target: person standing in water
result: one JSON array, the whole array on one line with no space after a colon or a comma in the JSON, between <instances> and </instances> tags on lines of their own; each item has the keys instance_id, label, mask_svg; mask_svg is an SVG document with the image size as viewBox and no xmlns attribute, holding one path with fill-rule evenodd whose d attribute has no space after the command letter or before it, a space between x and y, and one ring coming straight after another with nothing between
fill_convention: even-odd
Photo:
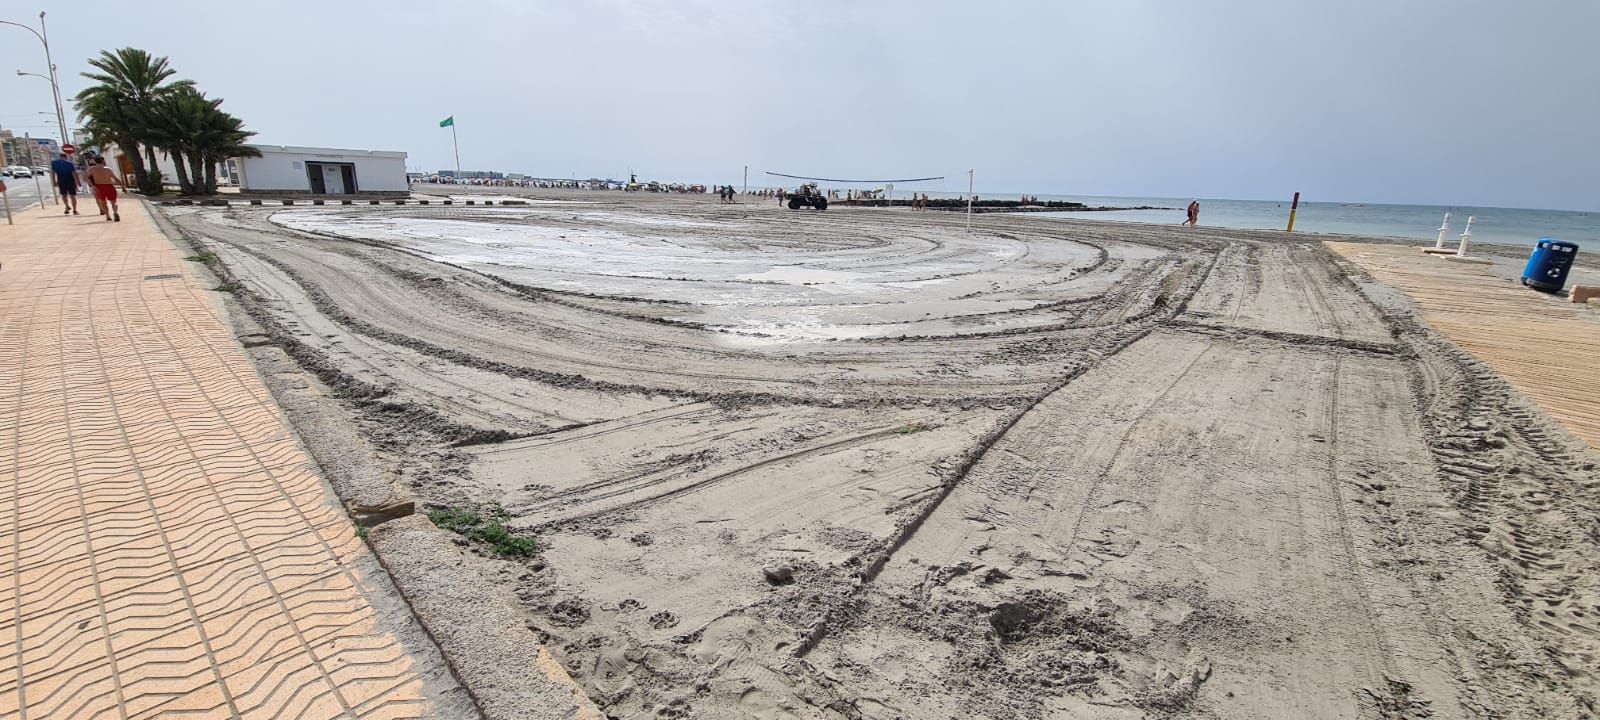
<instances>
[{"instance_id":1,"label":"person standing in water","mask_svg":"<svg viewBox=\"0 0 1600 720\"><path fill-rule=\"evenodd\" d=\"M1187 207L1187 219L1186 224L1192 228L1197 226L1200 207L1198 199L1192 201Z\"/></svg>"}]
</instances>

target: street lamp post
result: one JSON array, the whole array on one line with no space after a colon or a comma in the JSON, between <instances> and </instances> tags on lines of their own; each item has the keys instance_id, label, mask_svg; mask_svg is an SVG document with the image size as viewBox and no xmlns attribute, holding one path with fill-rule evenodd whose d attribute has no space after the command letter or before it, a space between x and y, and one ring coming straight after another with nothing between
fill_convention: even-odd
<instances>
[{"instance_id":1,"label":"street lamp post","mask_svg":"<svg viewBox=\"0 0 1600 720\"><path fill-rule=\"evenodd\" d=\"M73 142L72 138L68 136L68 131L65 121L64 105L61 97L57 73L57 68L52 59L48 42L48 34L45 22L46 11L41 10L39 14L41 34L40 38L45 50L49 74L61 133L60 144L69 144Z\"/></svg>"},{"instance_id":2,"label":"street lamp post","mask_svg":"<svg viewBox=\"0 0 1600 720\"><path fill-rule=\"evenodd\" d=\"M52 60L47 38L47 33L45 25L45 12L39 12L40 23L40 30L35 30L29 26L9 21L0 21L0 25L9 25L22 28L33 34L41 43L45 51L49 76L23 72L18 69L18 75L34 75L44 78L51 84L54 104L62 143L70 143L72 138L68 137L63 104L56 75L56 67Z\"/></svg>"}]
</instances>

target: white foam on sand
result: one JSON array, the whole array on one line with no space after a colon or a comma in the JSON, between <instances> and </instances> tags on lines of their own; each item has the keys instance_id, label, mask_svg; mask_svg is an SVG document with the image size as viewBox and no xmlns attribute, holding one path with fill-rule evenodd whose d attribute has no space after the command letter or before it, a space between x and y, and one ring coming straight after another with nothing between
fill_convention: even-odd
<instances>
[{"instance_id":1,"label":"white foam on sand","mask_svg":"<svg viewBox=\"0 0 1600 720\"><path fill-rule=\"evenodd\" d=\"M1026 312L1047 300L1091 292L1121 276L1119 269L1077 279L1076 271L1095 262L1097 249L1063 240L1031 246L1012 239L954 234L896 237L891 248L876 240L819 252L796 252L748 230L715 221L693 221L650 214L489 207L419 217L400 212L285 210L274 214L271 221L291 228L395 244L432 259L475 269L530 286L606 295L688 303L676 318L712 326L725 343L749 347L903 335L943 335L1060 322L1052 312Z\"/></svg>"}]
</instances>

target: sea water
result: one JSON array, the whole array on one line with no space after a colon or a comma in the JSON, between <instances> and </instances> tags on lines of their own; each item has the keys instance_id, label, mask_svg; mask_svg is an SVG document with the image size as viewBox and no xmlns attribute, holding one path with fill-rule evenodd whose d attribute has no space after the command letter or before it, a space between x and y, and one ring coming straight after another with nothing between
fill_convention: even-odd
<instances>
[{"instance_id":1,"label":"sea water","mask_svg":"<svg viewBox=\"0 0 1600 720\"><path fill-rule=\"evenodd\" d=\"M1600 211L1572 211L1468 206L1409 205L1365 203L1309 202L1302 200L1296 218L1295 233L1351 235L1435 240L1445 213L1451 213L1447 244L1456 244L1469 216L1475 217L1471 235L1474 242L1532 245L1542 236L1571 241L1600 252ZM1149 210L1039 212L1030 216L1146 223L1177 226L1185 220L1185 209L1191 198L1052 195L1038 194L1039 201L1056 200L1079 202L1091 207L1154 207L1171 209ZM1291 202L1199 198L1201 226L1282 231L1287 225ZM1017 194L979 192L980 199L1016 200ZM955 193L929 192L930 197L963 197Z\"/></svg>"},{"instance_id":2,"label":"sea water","mask_svg":"<svg viewBox=\"0 0 1600 720\"><path fill-rule=\"evenodd\" d=\"M1407 238L1434 240L1446 212L1451 213L1447 243L1456 242L1469 216L1475 217L1471 235L1474 242L1533 245L1542 236L1571 241L1600 250L1600 212L1591 212L1489 207L1302 202L1296 217L1295 232ZM1177 225L1185 220L1185 207L1192 198L1154 198L1039 195L1039 200L1070 200L1092 206L1130 207L1135 206L1167 207L1171 210L1134 210L1046 213L1052 216L1101 220ZM1287 225L1291 202L1201 199L1200 225L1245 229L1283 230ZM996 199L1007 199L1001 195L992 195Z\"/></svg>"}]
</instances>

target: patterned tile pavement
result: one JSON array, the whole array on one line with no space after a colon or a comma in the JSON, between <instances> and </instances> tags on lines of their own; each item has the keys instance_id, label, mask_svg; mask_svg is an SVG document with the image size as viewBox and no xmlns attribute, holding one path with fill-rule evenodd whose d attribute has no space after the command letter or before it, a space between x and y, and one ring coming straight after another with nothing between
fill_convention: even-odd
<instances>
[{"instance_id":1,"label":"patterned tile pavement","mask_svg":"<svg viewBox=\"0 0 1600 720\"><path fill-rule=\"evenodd\" d=\"M371 556L304 451L300 448L239 344L218 315L217 300L135 201L123 203L123 223L99 222L90 201L83 217L63 217L41 209L18 214L17 225L0 229L0 536L0 720L175 717L396 718L430 716L419 667L374 610Z\"/></svg>"}]
</instances>

